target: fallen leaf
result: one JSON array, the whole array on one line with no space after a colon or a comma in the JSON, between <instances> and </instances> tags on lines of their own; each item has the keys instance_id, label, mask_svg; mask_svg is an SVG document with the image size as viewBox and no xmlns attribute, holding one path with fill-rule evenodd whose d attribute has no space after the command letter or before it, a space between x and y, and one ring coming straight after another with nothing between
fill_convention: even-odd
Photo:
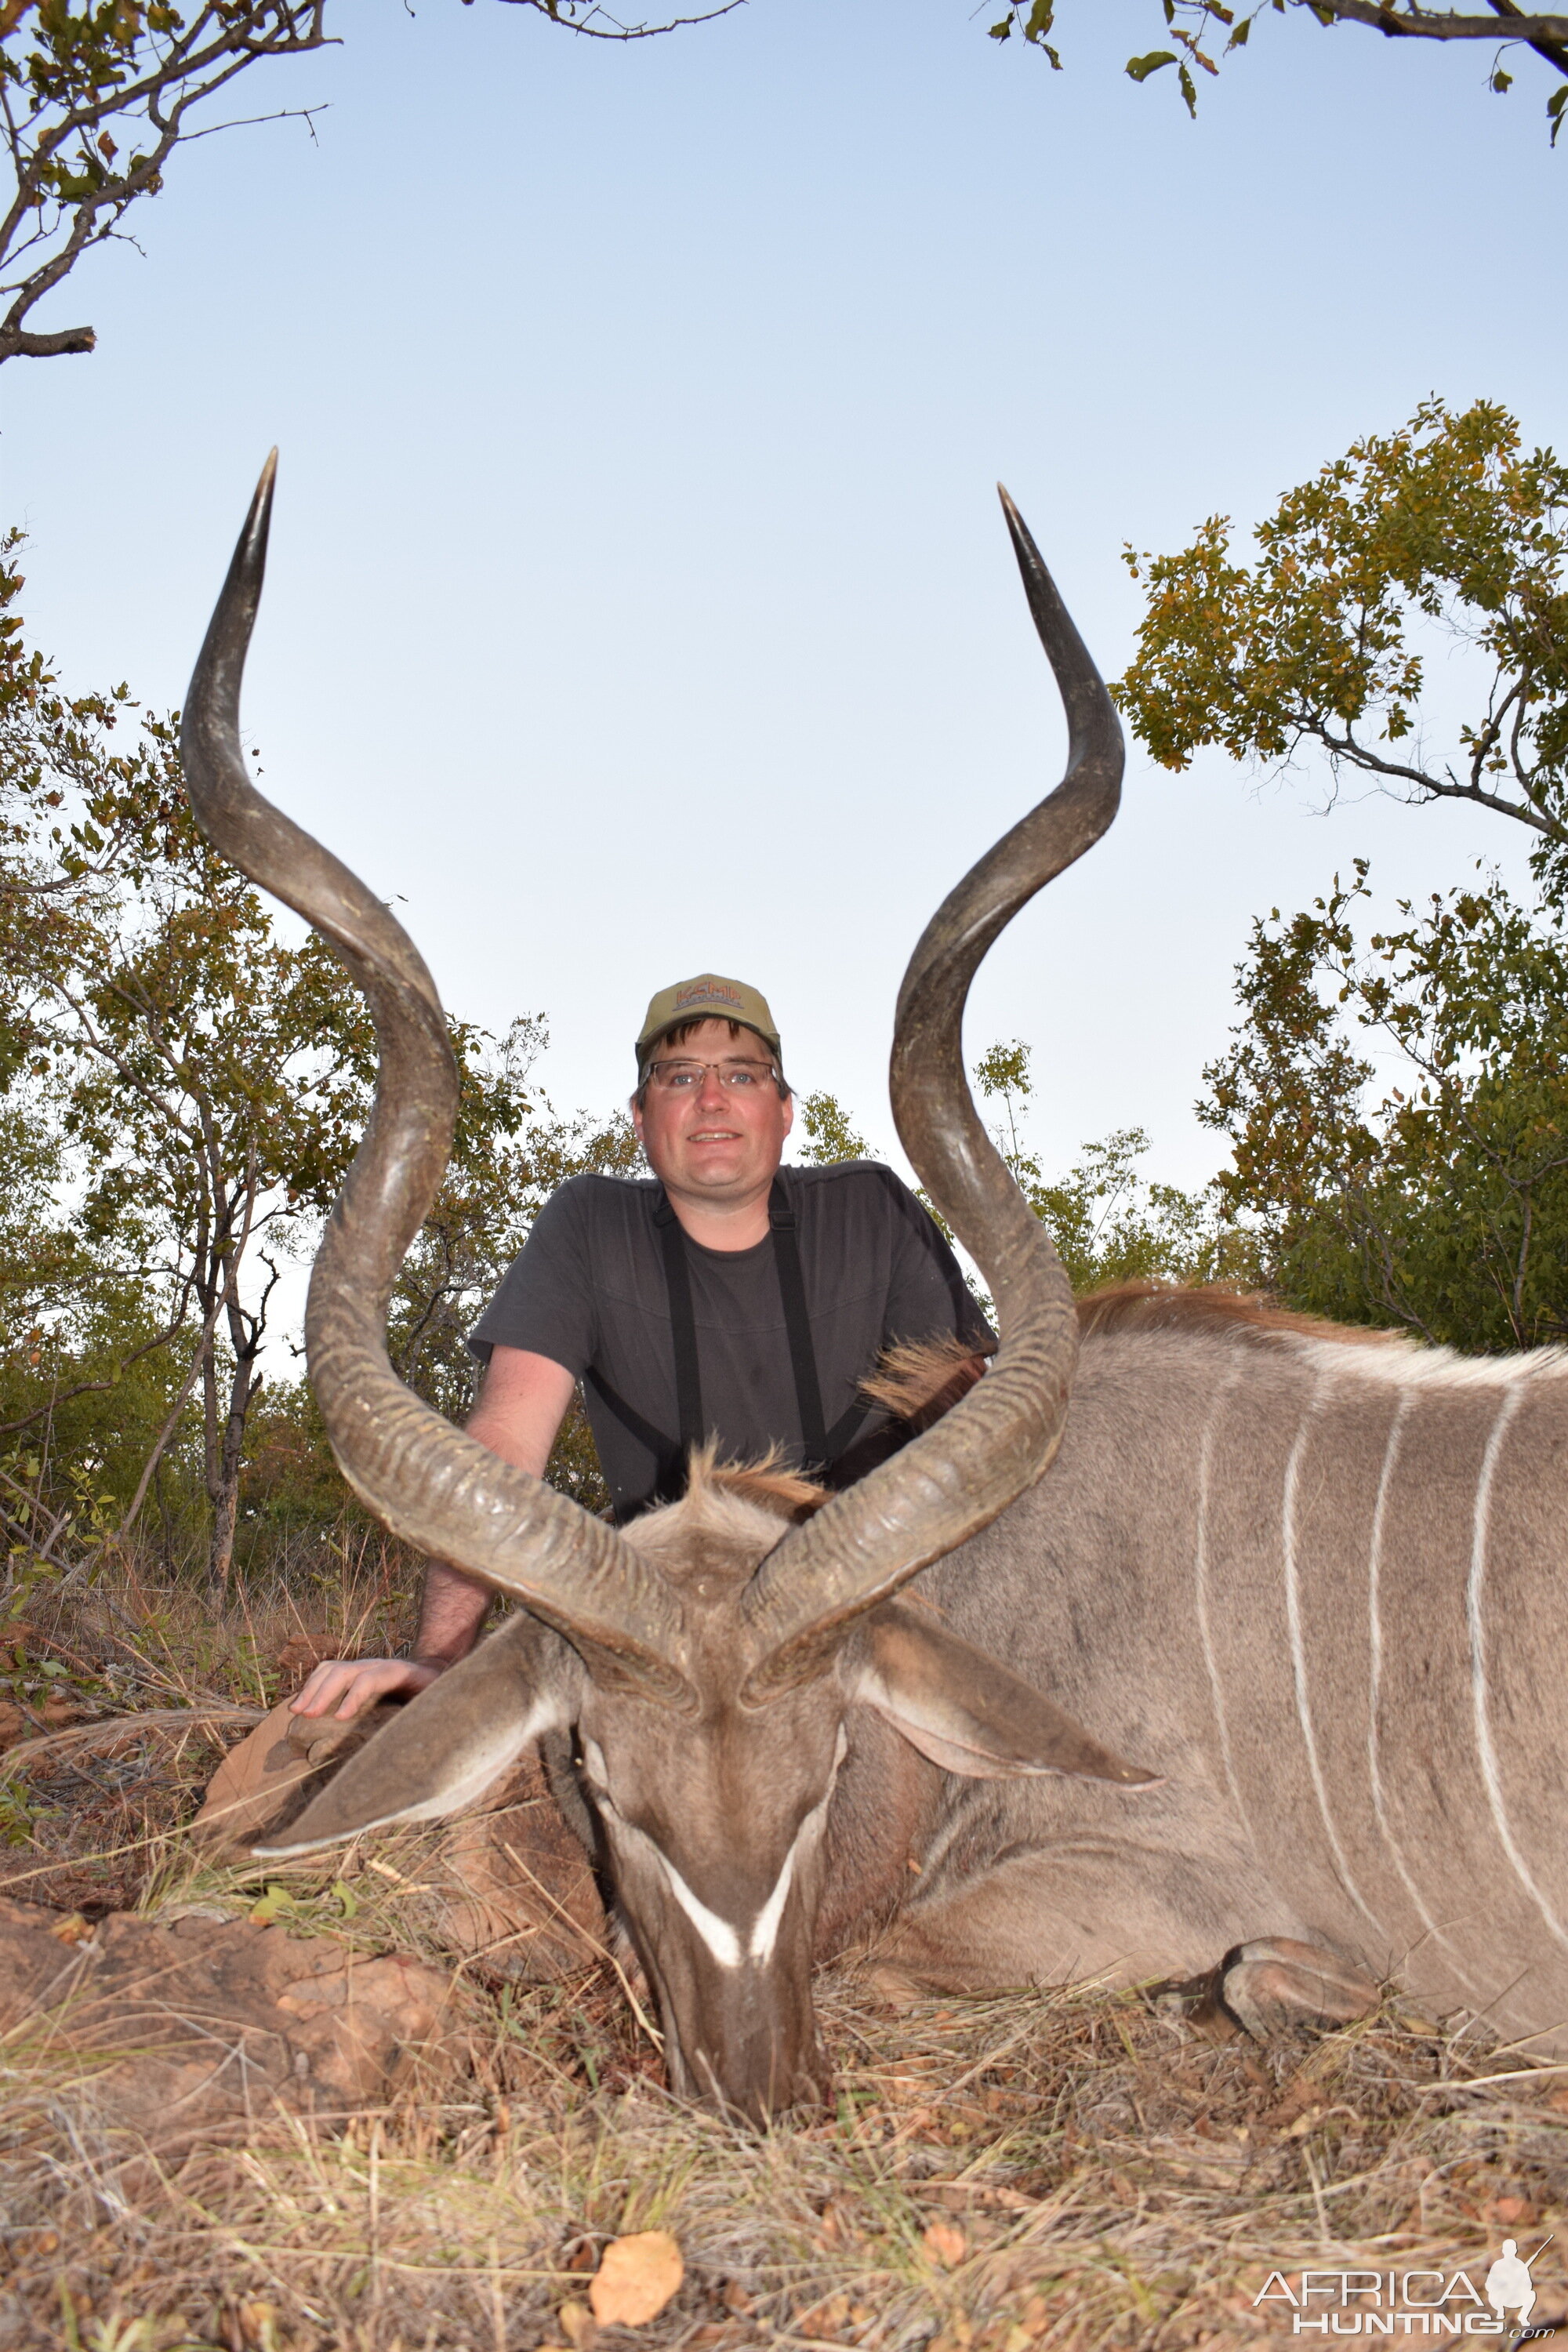
<instances>
[{"instance_id":1,"label":"fallen leaf","mask_svg":"<svg viewBox=\"0 0 1568 2352\"><path fill-rule=\"evenodd\" d=\"M68 1945L76 1945L92 1940L94 1930L80 1912L75 1912L61 1918L51 1926L47 1932L56 1939Z\"/></svg>"},{"instance_id":2,"label":"fallen leaf","mask_svg":"<svg viewBox=\"0 0 1568 2352\"><path fill-rule=\"evenodd\" d=\"M637 2233L614 2240L606 2248L588 2292L595 2318L602 2324L640 2326L659 2315L679 2289L685 2273L679 2242L668 2232L657 2231Z\"/></svg>"},{"instance_id":3,"label":"fallen leaf","mask_svg":"<svg viewBox=\"0 0 1568 2352\"><path fill-rule=\"evenodd\" d=\"M922 2244L931 2258L945 2268L953 2268L963 2261L967 2252L967 2241L963 2231L950 2222L935 2221L922 2231Z\"/></svg>"},{"instance_id":4,"label":"fallen leaf","mask_svg":"<svg viewBox=\"0 0 1568 2352\"><path fill-rule=\"evenodd\" d=\"M595 2321L587 2305L574 2300L563 2303L557 2315L562 2331L576 2352L593 2352L597 2332Z\"/></svg>"}]
</instances>

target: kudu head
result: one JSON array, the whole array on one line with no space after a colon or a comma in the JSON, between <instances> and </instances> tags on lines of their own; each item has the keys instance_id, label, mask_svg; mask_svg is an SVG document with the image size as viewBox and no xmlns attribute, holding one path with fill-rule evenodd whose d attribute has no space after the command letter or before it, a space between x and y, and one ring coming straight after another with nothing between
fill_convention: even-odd
<instances>
[{"instance_id":1,"label":"kudu head","mask_svg":"<svg viewBox=\"0 0 1568 2352\"><path fill-rule=\"evenodd\" d=\"M946 1770L988 1778L1066 1770L1132 1785L1148 1778L1107 1752L1030 1686L895 1596L915 1575L984 1528L1046 1472L1059 1442L1078 1342L1067 1277L976 1116L963 1075L960 1023L973 972L1013 914L1103 833L1118 805L1122 743L1110 700L1016 509L1002 496L1030 608L1062 693L1070 729L1066 779L977 864L927 926L900 989L892 1060L894 1117L910 1160L993 1286L1002 1343L986 1378L932 1427L851 1489L826 1499L787 1480L729 1475L699 1460L689 1496L618 1532L456 1430L402 1385L384 1352L384 1310L395 1272L437 1191L450 1143L458 1085L443 1013L424 962L384 903L253 788L238 746L238 688L262 580L274 467L268 460L193 677L182 737L185 777L197 817L215 848L315 925L341 954L372 1006L381 1051L374 1111L317 1256L306 1317L310 1372L339 1464L358 1496L393 1532L521 1606L354 1757L271 1853L295 1854L376 1827L442 1816L474 1799L542 1734L566 1733L605 1881L660 2002L671 2087L761 2116L817 2093L823 2081L809 1993L813 1936L835 1780L871 1710Z\"/></svg>"}]
</instances>

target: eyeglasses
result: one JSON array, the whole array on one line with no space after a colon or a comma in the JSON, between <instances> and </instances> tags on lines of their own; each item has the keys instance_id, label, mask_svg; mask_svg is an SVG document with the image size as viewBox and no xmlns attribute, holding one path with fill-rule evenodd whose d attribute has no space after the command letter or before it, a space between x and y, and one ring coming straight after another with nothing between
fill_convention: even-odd
<instances>
[{"instance_id":1,"label":"eyeglasses","mask_svg":"<svg viewBox=\"0 0 1568 2352\"><path fill-rule=\"evenodd\" d=\"M773 1064L749 1059L737 1059L721 1062L705 1062L696 1059L678 1058L655 1061L648 1066L647 1079L661 1092L700 1090L708 1071L715 1071L721 1087L743 1092L769 1082L777 1084L779 1075Z\"/></svg>"}]
</instances>

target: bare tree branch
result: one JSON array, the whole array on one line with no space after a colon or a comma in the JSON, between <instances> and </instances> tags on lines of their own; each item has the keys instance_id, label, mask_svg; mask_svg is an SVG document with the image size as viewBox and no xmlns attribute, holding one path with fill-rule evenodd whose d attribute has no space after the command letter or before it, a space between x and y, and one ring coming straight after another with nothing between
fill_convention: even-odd
<instances>
[{"instance_id":1,"label":"bare tree branch","mask_svg":"<svg viewBox=\"0 0 1568 2352\"><path fill-rule=\"evenodd\" d=\"M26 324L33 310L91 247L127 234L121 224L134 203L159 193L174 149L189 141L249 123L303 118L310 128L317 108L286 108L230 122L197 123L193 118L242 73L261 60L307 55L330 45L325 26L326 0L201 0L189 22L142 0L85 0L79 14L24 0L0 0L0 142L11 163L12 191L0 190L0 360L91 352L97 338L89 326L39 332ZM584 37L621 42L645 39L729 15L745 0L729 0L663 21L622 21L595 0L510 0Z\"/></svg>"},{"instance_id":2,"label":"bare tree branch","mask_svg":"<svg viewBox=\"0 0 1568 2352\"><path fill-rule=\"evenodd\" d=\"M658 37L669 32L714 21L746 5L746 0L719 0L719 5L689 16L680 16L658 23L624 24L595 0L506 0L506 5L528 6L564 28L592 38L624 42Z\"/></svg>"},{"instance_id":3,"label":"bare tree branch","mask_svg":"<svg viewBox=\"0 0 1568 2352\"><path fill-rule=\"evenodd\" d=\"M1389 0L1319 0L1319 12L1368 26L1391 37L1414 37L1431 40L1496 40L1499 31L1496 16L1510 18L1510 36L1530 43L1568 44L1568 15L1528 15L1511 5L1499 5L1499 0L1489 0L1492 16L1462 16L1450 11L1427 10L1406 0L1406 5L1389 5Z\"/></svg>"}]
</instances>

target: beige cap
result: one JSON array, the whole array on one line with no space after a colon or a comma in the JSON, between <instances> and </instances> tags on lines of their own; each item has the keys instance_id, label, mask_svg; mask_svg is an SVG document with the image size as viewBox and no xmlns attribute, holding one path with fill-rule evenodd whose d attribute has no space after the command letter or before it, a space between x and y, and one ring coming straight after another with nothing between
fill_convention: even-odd
<instances>
[{"instance_id":1,"label":"beige cap","mask_svg":"<svg viewBox=\"0 0 1568 2352\"><path fill-rule=\"evenodd\" d=\"M709 972L658 992L651 1000L635 1045L640 1074L647 1047L669 1029L689 1020L721 1019L733 1021L750 1029L766 1044L775 1057L782 1059L780 1041L771 1011L761 992L744 983Z\"/></svg>"}]
</instances>

